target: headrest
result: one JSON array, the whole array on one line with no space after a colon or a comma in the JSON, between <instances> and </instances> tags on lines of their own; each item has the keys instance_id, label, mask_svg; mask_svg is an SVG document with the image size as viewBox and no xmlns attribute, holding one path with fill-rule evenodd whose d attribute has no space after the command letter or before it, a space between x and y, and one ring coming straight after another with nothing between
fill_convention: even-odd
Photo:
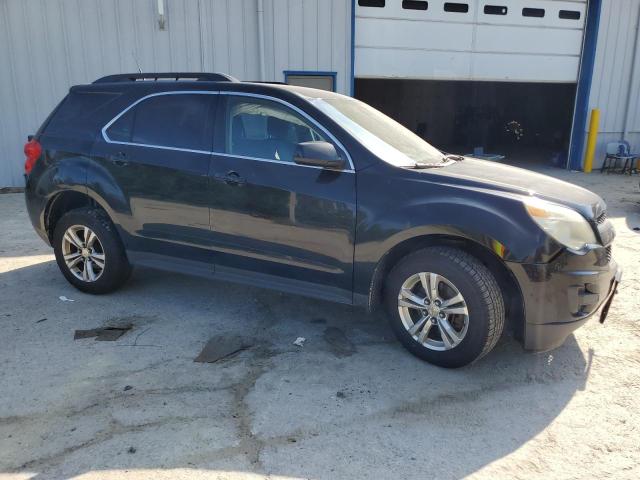
<instances>
[{"instance_id":1,"label":"headrest","mask_svg":"<svg viewBox=\"0 0 640 480\"><path fill-rule=\"evenodd\" d=\"M241 116L242 115L238 115L233 118L232 125L232 137L234 140L245 139L246 135L243 122Z\"/></svg>"}]
</instances>

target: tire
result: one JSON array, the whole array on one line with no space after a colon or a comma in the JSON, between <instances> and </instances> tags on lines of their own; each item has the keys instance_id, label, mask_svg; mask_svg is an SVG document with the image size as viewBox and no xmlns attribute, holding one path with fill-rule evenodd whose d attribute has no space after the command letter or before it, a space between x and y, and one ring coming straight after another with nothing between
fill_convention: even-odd
<instances>
[{"instance_id":1,"label":"tire","mask_svg":"<svg viewBox=\"0 0 640 480\"><path fill-rule=\"evenodd\" d=\"M132 270L127 258L123 245L114 225L104 211L93 208L82 208L69 211L60 218L55 227L53 235L53 244L56 261L64 277L75 287L84 292L94 294L102 294L111 292L122 286L129 278ZM94 232L95 237L90 235L91 248L83 249L78 248L75 244L80 243L84 246L86 231ZM73 266L68 266L65 254L71 263L76 262ZM87 268L87 261L91 264L91 268ZM72 234L65 236L70 232L75 233L75 238ZM85 250L89 251L84 258Z\"/></svg>"},{"instance_id":2,"label":"tire","mask_svg":"<svg viewBox=\"0 0 640 480\"><path fill-rule=\"evenodd\" d=\"M473 256L459 249L448 247L430 247L415 252L403 258L391 271L385 283L384 300L392 328L398 339L411 353L432 364L447 368L458 368L472 363L491 351L502 334L505 314L503 298L496 279L488 269ZM417 307L417 301L424 297L426 307ZM436 285L437 295L431 289L431 283ZM431 303L429 296L437 298ZM437 275L420 275L421 272Z\"/></svg>"}]
</instances>

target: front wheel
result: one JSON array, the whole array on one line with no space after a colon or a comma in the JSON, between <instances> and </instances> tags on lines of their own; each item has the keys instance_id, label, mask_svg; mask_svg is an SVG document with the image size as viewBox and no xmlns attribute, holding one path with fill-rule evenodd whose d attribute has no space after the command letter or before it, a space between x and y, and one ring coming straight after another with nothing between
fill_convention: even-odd
<instances>
[{"instance_id":1,"label":"front wheel","mask_svg":"<svg viewBox=\"0 0 640 480\"><path fill-rule=\"evenodd\" d=\"M473 256L459 249L448 247L430 247L415 252L402 259L391 271L385 285L385 302L393 330L400 341L407 349L420 358L436 365L449 368L457 368L471 363L485 355L494 347L501 335L504 324L504 302L497 282L489 270Z\"/></svg>"},{"instance_id":2,"label":"front wheel","mask_svg":"<svg viewBox=\"0 0 640 480\"><path fill-rule=\"evenodd\" d=\"M78 289L88 293L99 294L111 292L126 282L131 272L131 267L128 261L121 241L112 222L102 210L84 208L70 211L61 217L54 228L53 243L56 260L61 271L67 280Z\"/></svg>"}]
</instances>

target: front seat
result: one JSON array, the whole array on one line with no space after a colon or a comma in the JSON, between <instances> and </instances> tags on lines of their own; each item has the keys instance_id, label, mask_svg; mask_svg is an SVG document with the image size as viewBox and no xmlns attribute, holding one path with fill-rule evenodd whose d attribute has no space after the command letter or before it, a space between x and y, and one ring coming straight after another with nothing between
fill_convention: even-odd
<instances>
[{"instance_id":1,"label":"front seat","mask_svg":"<svg viewBox=\"0 0 640 480\"><path fill-rule=\"evenodd\" d=\"M276 117L268 117L267 129L269 140L270 148L273 152L273 158L282 161L293 162L293 155L295 147L295 143L291 133L291 123Z\"/></svg>"}]
</instances>

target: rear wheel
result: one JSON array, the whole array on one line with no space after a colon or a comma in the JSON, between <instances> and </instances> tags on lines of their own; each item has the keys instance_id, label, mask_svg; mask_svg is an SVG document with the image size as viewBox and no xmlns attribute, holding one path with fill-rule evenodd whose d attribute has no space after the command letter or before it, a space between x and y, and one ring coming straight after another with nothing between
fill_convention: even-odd
<instances>
[{"instance_id":1,"label":"rear wheel","mask_svg":"<svg viewBox=\"0 0 640 480\"><path fill-rule=\"evenodd\" d=\"M131 268L126 256L123 246L113 224L104 212L96 209L83 208L70 211L61 217L54 228L53 243L56 260L61 271L67 280L78 289L84 292L98 294L107 293L116 289L126 282L131 272Z\"/></svg>"},{"instance_id":2,"label":"rear wheel","mask_svg":"<svg viewBox=\"0 0 640 480\"><path fill-rule=\"evenodd\" d=\"M463 251L449 247L429 247L404 257L391 271L385 285L385 301L392 327L397 337L406 348L420 358L439 366L453 368L464 366L482 357L494 347L502 332L504 323L504 303L498 284L489 270L474 257Z\"/></svg>"}]
</instances>

